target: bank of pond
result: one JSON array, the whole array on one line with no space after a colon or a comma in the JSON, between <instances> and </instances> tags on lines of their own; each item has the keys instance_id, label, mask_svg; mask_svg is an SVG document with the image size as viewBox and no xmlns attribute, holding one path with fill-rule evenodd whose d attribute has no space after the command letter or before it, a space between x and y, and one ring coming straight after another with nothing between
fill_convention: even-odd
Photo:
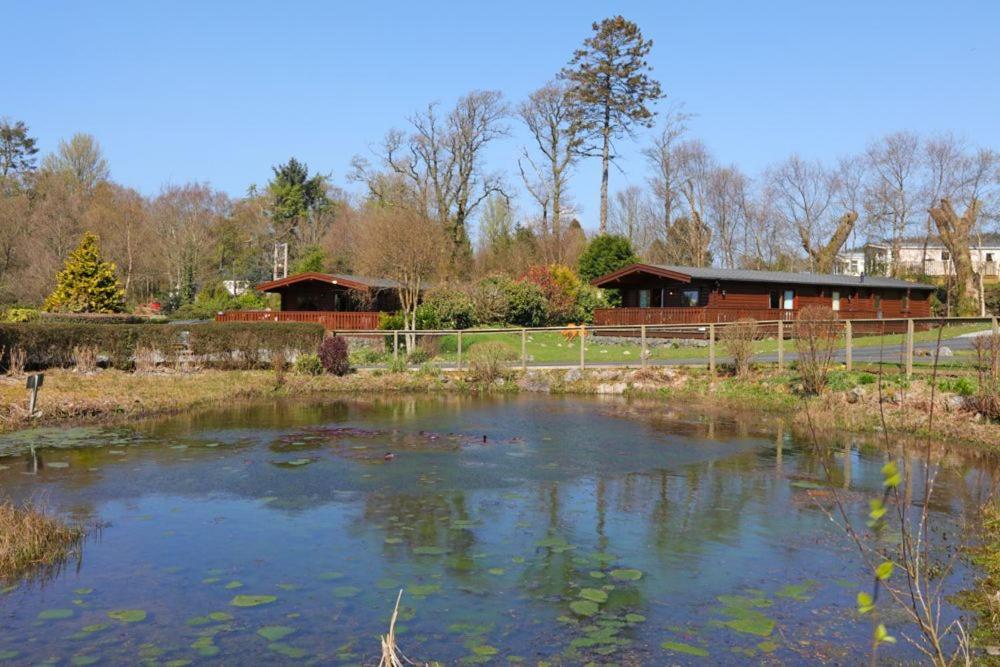
<instances>
[{"instance_id":1,"label":"bank of pond","mask_svg":"<svg viewBox=\"0 0 1000 667\"><path fill-rule=\"evenodd\" d=\"M871 589L871 578L852 540L829 517L838 502L863 527L873 498L883 496L890 459L906 468L905 503L920 503L926 478L920 449L827 432L821 442L795 434L787 416L727 410L686 402L632 402L618 397L444 394L335 399L284 399L249 402L122 426L39 427L0 436L0 490L14 502L43 498L48 508L89 531L76 555L44 576L0 582L0 664L227 664L268 663L375 664L399 590L403 592L396 632L400 648L413 660L453 663L643 664L772 662L857 664L868 659L873 625L858 613L858 594ZM953 452L941 460L930 505L934 553L951 554L997 484L995 463ZM975 616L952 605L949 595L971 587L978 572L962 557L942 572L942 619L973 625ZM880 655L893 662L919 662L923 655L903 637L917 632L905 615L888 605L878 618L899 641L879 646Z\"/></svg>"}]
</instances>

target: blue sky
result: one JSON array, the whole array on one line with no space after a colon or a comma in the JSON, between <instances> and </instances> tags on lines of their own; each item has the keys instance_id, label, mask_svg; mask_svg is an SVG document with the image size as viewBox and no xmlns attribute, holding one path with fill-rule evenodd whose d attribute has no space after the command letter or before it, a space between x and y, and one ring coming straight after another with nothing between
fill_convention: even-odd
<instances>
[{"instance_id":1,"label":"blue sky","mask_svg":"<svg viewBox=\"0 0 1000 667\"><path fill-rule=\"evenodd\" d=\"M738 164L751 173L794 152L828 160L857 150L884 133L905 128L924 133L951 131L976 144L1000 148L1000 3L967 1L713 2L535 2L15 2L4 8L7 66L0 88L0 114L27 122L46 153L77 131L93 133L104 147L115 180L153 195L164 185L203 180L235 196L268 179L271 166L295 155L343 186L352 155L365 152L392 126L403 126L407 115L436 99L447 105L472 88L499 89L515 104L555 74L590 31L590 22L618 12L635 21L655 43L650 60L669 97L697 115L689 125L721 162ZM579 166L571 188L586 227L596 226L600 164L590 159ZM491 164L517 182L516 157L526 137L514 120L512 137L490 151ZM612 172L611 191L644 181L644 166L637 156L641 141L623 144L623 173Z\"/></svg>"}]
</instances>

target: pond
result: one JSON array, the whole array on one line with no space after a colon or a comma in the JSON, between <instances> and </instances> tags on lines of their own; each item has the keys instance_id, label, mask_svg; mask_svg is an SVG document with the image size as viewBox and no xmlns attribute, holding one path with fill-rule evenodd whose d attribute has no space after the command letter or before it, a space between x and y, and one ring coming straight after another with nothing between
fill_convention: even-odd
<instances>
[{"instance_id":1,"label":"pond","mask_svg":"<svg viewBox=\"0 0 1000 667\"><path fill-rule=\"evenodd\" d=\"M855 613L855 596L866 584L856 551L821 508L830 484L840 488L853 515L863 522L868 500L880 491L885 456L877 447L847 439L820 448L794 437L781 419L746 413L709 413L695 405L531 396L500 398L446 397L253 403L119 428L87 427L36 430L0 437L0 490L16 499L33 497L94 526L79 559L45 580L0 589L0 662L7 664L245 664L257 661L305 664L374 664L399 590L404 590L397 632L400 648L412 659L460 663L642 664L737 663L862 662L871 630ZM933 506L935 521L958 523L990 485L990 474L974 465L952 460L940 476ZM919 658L903 639L883 653L902 662ZM971 574L960 563L945 584L952 591L967 584ZM906 629L890 615L890 631ZM826 479L820 451L834 475Z\"/></svg>"}]
</instances>

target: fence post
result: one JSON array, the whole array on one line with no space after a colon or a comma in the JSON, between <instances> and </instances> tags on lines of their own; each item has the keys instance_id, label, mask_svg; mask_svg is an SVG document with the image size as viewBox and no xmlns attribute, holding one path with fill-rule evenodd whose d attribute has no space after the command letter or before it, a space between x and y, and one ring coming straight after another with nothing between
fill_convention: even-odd
<instances>
[{"instance_id":1,"label":"fence post","mask_svg":"<svg viewBox=\"0 0 1000 667\"><path fill-rule=\"evenodd\" d=\"M462 370L462 331L458 329L457 336L457 370L460 371Z\"/></svg>"},{"instance_id":2,"label":"fence post","mask_svg":"<svg viewBox=\"0 0 1000 667\"><path fill-rule=\"evenodd\" d=\"M522 328L521 333L521 359L522 371L526 373L527 367L527 349L526 344L527 332L525 328Z\"/></svg>"},{"instance_id":3,"label":"fence post","mask_svg":"<svg viewBox=\"0 0 1000 667\"><path fill-rule=\"evenodd\" d=\"M716 366L715 347L715 324L709 324L709 371L714 374Z\"/></svg>"},{"instance_id":4,"label":"fence post","mask_svg":"<svg viewBox=\"0 0 1000 667\"><path fill-rule=\"evenodd\" d=\"M913 319L907 319L906 346L906 357L905 361L906 367L906 377L911 379L913 371L914 337L914 323Z\"/></svg>"},{"instance_id":5,"label":"fence post","mask_svg":"<svg viewBox=\"0 0 1000 667\"><path fill-rule=\"evenodd\" d=\"M583 370L585 369L585 343L586 329L585 325L581 325L580 330L580 369Z\"/></svg>"},{"instance_id":6,"label":"fence post","mask_svg":"<svg viewBox=\"0 0 1000 667\"><path fill-rule=\"evenodd\" d=\"M646 325L641 325L641 367L646 369L647 363L647 353L648 355L646 332Z\"/></svg>"},{"instance_id":7,"label":"fence post","mask_svg":"<svg viewBox=\"0 0 1000 667\"><path fill-rule=\"evenodd\" d=\"M997 316L992 316L992 332L994 337L1000 335L1000 329L998 329L998 320Z\"/></svg>"},{"instance_id":8,"label":"fence post","mask_svg":"<svg viewBox=\"0 0 1000 667\"><path fill-rule=\"evenodd\" d=\"M394 362L398 360L398 342L399 331L394 329L393 336L393 360Z\"/></svg>"},{"instance_id":9,"label":"fence post","mask_svg":"<svg viewBox=\"0 0 1000 667\"><path fill-rule=\"evenodd\" d=\"M845 359L846 369L848 372L852 371L853 332L852 328L852 324L850 320L845 320Z\"/></svg>"},{"instance_id":10,"label":"fence post","mask_svg":"<svg viewBox=\"0 0 1000 667\"><path fill-rule=\"evenodd\" d=\"M782 370L784 363L784 320L778 320L777 325L777 366L779 371Z\"/></svg>"}]
</instances>

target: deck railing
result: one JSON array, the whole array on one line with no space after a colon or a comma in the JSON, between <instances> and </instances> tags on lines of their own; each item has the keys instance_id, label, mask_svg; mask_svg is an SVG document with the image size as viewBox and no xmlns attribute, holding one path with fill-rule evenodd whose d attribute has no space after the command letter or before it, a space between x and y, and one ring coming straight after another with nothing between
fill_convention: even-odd
<instances>
[{"instance_id":1,"label":"deck railing","mask_svg":"<svg viewBox=\"0 0 1000 667\"><path fill-rule=\"evenodd\" d=\"M594 324L599 325L648 325L671 324L699 324L732 322L745 318L750 318L760 321L795 321L796 311L783 309L759 309L696 307L647 308L628 307L624 308L614 308L594 309ZM835 313L838 319L877 319L876 311L846 309Z\"/></svg>"},{"instance_id":2,"label":"deck railing","mask_svg":"<svg viewBox=\"0 0 1000 667\"><path fill-rule=\"evenodd\" d=\"M221 322L294 322L317 323L321 324L328 330L371 330L379 328L379 312L371 311L356 311L352 312L332 311L294 311L245 310L220 312L216 316L216 321Z\"/></svg>"}]
</instances>

